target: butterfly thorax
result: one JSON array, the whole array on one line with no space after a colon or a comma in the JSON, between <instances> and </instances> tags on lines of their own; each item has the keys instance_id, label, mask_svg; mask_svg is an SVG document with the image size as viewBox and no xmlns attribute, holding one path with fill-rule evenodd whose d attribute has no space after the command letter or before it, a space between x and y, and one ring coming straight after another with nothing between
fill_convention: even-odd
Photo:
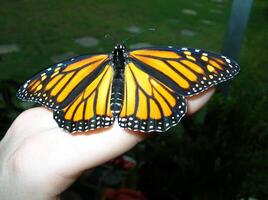
<instances>
[{"instance_id":1,"label":"butterfly thorax","mask_svg":"<svg viewBox=\"0 0 268 200\"><path fill-rule=\"evenodd\" d=\"M114 47L114 48L112 57L114 65L115 70L119 70L124 69L124 65L126 53L126 49L124 45L118 44Z\"/></svg>"},{"instance_id":2,"label":"butterfly thorax","mask_svg":"<svg viewBox=\"0 0 268 200\"><path fill-rule=\"evenodd\" d=\"M111 109L113 113L113 115L117 115L120 113L122 106L122 102L124 94L124 72L125 66L126 50L125 46L120 44L117 44L114 49L112 55L113 64L114 72L114 76L112 84L111 106Z\"/></svg>"}]
</instances>

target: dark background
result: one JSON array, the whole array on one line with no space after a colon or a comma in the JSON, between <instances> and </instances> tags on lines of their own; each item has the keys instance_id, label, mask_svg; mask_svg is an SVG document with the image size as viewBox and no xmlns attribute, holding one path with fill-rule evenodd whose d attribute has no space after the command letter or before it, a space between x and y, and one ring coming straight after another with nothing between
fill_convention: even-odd
<instances>
[{"instance_id":1,"label":"dark background","mask_svg":"<svg viewBox=\"0 0 268 200\"><path fill-rule=\"evenodd\" d=\"M167 134L157 135L139 145L125 156L120 158L115 162L101 166L82 176L64 195L63 199L121 199L117 197L110 197L116 194L124 194L126 199L161 199L191 199L195 200L204 199L268 199L268 95L268 50L268 4L267 0L254 1L241 51L237 60L241 67L241 72L235 79L231 81L227 93L217 92L205 108L193 116L185 119L176 127L171 129ZM2 137L16 116L25 109L35 105L27 103L23 103L16 99L15 94L21 83L30 76L56 62L77 55L112 51L115 42L104 37L106 33L114 36L116 41L120 42L130 37L136 36L126 43L129 48L151 45L171 45L181 47L195 47L217 52L222 50L230 16L232 0L210 0L188 1L183 0L153 1L138 0L134 1L84 1L80 0L66 1L61 0L57 1L49 0L36 1L30 0L13 1L1 0L0 13L0 133ZM150 27L157 28L155 32L141 33ZM120 188L127 188L127 192L120 190Z\"/></svg>"}]
</instances>

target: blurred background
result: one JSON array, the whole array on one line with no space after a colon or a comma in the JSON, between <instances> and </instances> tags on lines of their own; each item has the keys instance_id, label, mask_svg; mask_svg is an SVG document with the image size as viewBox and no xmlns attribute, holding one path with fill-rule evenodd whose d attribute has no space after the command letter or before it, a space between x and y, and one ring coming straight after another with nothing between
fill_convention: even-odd
<instances>
[{"instance_id":1,"label":"blurred background","mask_svg":"<svg viewBox=\"0 0 268 200\"><path fill-rule=\"evenodd\" d=\"M241 73L231 81L227 90L216 93L206 107L193 116L183 119L181 123L166 134L154 136L136 147L125 155L120 157L85 174L63 194L63 199L83 200L88 199L134 200L143 199L187 200L220 199L268 199L268 45L268 0L257 0L253 2L241 50L235 57L241 67ZM43 69L57 62L74 56L100 52L111 52L115 44L113 40L104 38L106 34L112 35L118 43L132 36L135 36L125 44L130 48L154 45L171 45L181 47L193 47L218 52L224 52L231 55L227 36L239 41L243 37L235 31L228 35L233 0L200 0L196 1L176 0L147 0L126 1L122 0L85 1L81 0L66 1L41 0L43 1L25 0L15 1L1 0L0 13L0 133L1 139L17 115L24 110L36 105L19 101L15 95L17 90L24 80ZM151 27L156 28L155 32L142 32ZM238 14L243 4L235 8ZM244 19L241 14L241 24Z\"/></svg>"}]
</instances>

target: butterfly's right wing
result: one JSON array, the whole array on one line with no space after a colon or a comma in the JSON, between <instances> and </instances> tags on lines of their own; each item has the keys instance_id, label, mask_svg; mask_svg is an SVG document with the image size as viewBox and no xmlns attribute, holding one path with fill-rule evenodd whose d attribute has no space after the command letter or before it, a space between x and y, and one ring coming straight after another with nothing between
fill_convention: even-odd
<instances>
[{"instance_id":1,"label":"butterfly's right wing","mask_svg":"<svg viewBox=\"0 0 268 200\"><path fill-rule=\"evenodd\" d=\"M110 62L110 58L106 53L97 55L83 56L71 59L55 65L37 74L33 77L25 82L23 86L18 90L17 96L22 100L35 102L54 110L54 118L60 127L64 128L70 132L91 130L96 128L109 126L113 123L114 119L110 109L111 87L114 72Z\"/></svg>"}]
</instances>

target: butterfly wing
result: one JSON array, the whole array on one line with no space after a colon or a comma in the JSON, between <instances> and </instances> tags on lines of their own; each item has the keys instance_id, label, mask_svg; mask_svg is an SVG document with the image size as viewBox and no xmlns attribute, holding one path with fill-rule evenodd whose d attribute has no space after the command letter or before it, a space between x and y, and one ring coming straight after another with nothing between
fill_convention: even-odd
<instances>
[{"instance_id":1,"label":"butterfly wing","mask_svg":"<svg viewBox=\"0 0 268 200\"><path fill-rule=\"evenodd\" d=\"M64 128L70 132L79 131L85 131L90 129L94 129L98 127L103 127L110 126L114 120L110 108L111 86L114 71L110 63L109 55L104 54L100 55L84 56L75 58L55 65L39 73L29 80L25 82L23 86L18 90L17 96L22 100L35 102L54 110L54 119L56 120L60 127Z\"/></svg>"},{"instance_id":2,"label":"butterfly wing","mask_svg":"<svg viewBox=\"0 0 268 200\"><path fill-rule=\"evenodd\" d=\"M239 71L239 67L236 62L224 56L203 50L187 48L175 48L172 47L168 48L152 48L132 50L129 54L130 60L137 65L144 71L171 88L177 93L186 96L190 96L201 92L212 86L229 79L236 75Z\"/></svg>"},{"instance_id":3,"label":"butterfly wing","mask_svg":"<svg viewBox=\"0 0 268 200\"><path fill-rule=\"evenodd\" d=\"M128 62L125 69L125 92L122 110L119 116L119 124L121 127L144 132L149 132L153 131L162 132L177 124L186 112L186 100L184 96L189 96L197 94L216 84L229 79L238 73L239 67L234 61L218 54L196 49L184 48L174 48L155 48L139 49L129 52Z\"/></svg>"},{"instance_id":4,"label":"butterfly wing","mask_svg":"<svg viewBox=\"0 0 268 200\"><path fill-rule=\"evenodd\" d=\"M186 99L182 96L178 95L170 88L152 76L145 72L137 65L132 62L128 62L126 65L125 70L124 96L122 109L120 113L118 118L118 122L121 127L136 131L147 132L155 131L160 132L166 131L169 128L177 124L186 111Z\"/></svg>"}]
</instances>

